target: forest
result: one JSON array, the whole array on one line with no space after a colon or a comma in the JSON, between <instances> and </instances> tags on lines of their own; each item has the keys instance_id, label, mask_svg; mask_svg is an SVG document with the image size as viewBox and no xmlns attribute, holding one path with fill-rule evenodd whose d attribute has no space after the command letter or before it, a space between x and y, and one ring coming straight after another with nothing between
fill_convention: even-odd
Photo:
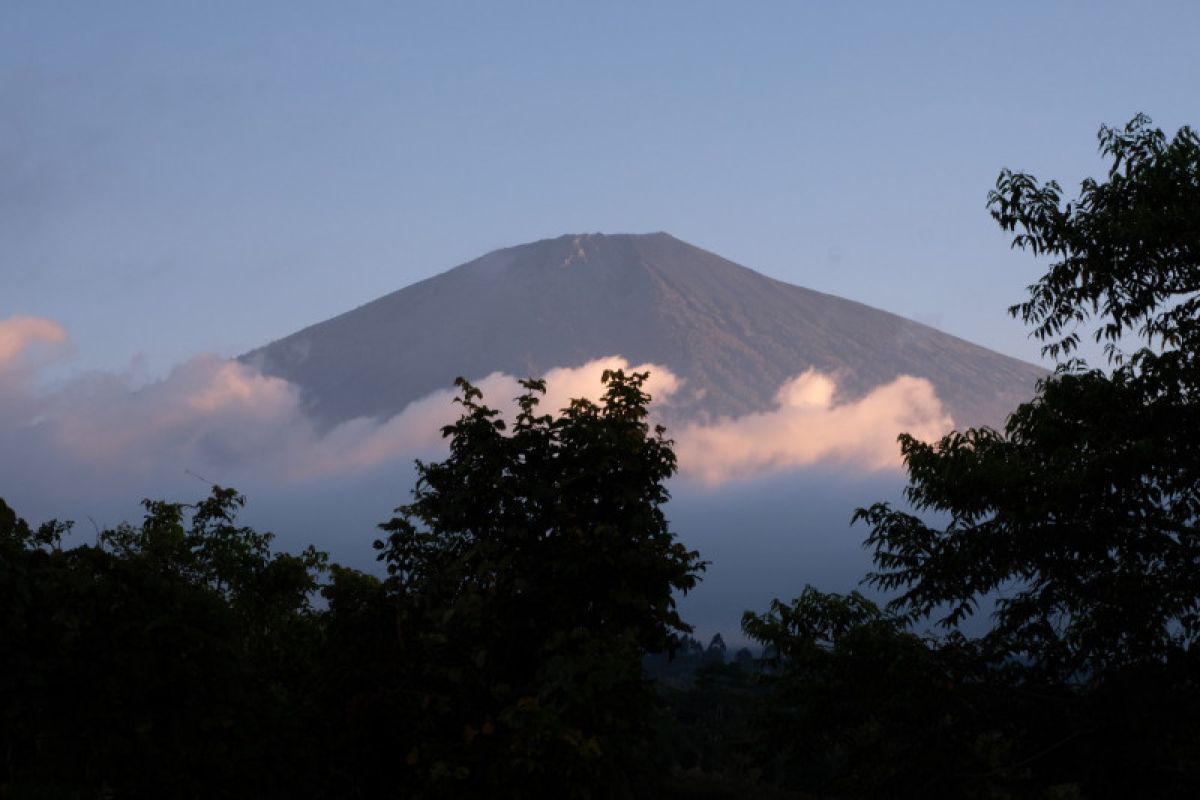
<instances>
[{"instance_id":1,"label":"forest","mask_svg":"<svg viewBox=\"0 0 1200 800\"><path fill-rule=\"evenodd\" d=\"M379 526L377 575L342 567L312 547L298 554L273 551L273 535L238 524L245 497L221 485L195 503L144 500L144 519L84 536L63 520L31 525L0 499L0 798L465 797L477 792L512 798L1200 797L1200 138L1186 126L1170 137L1140 114L1124 126L1099 130L1108 173L1066 200L1058 183L1003 170L988 197L989 212L1013 242L1048 267L1011 313L1028 325L1058 366L1003 427L953 431L935 443L899 436L908 479L905 508L882 504L853 510L876 566L863 582L888 602L796 585L796 596L744 614L742 633L759 647L730 653L721 637L698 643L674 600L700 585L707 562L682 544L664 512L677 462L667 430L650 424L646 373L605 372L602 401L577 400L553 414L539 407L545 383L526 379L511 425L466 380L458 380L459 419L444 429L446 460L421 464L411 498ZM1106 365L1089 365L1077 357L1084 336L1104 344ZM991 614L986 633L967 636L961 624L975 614Z\"/></svg>"}]
</instances>

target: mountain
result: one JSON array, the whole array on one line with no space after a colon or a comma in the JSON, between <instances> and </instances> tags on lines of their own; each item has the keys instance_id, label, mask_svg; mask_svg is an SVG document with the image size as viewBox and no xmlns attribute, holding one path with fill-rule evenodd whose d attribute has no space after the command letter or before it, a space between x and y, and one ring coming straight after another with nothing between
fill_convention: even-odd
<instances>
[{"instance_id":1,"label":"mountain","mask_svg":"<svg viewBox=\"0 0 1200 800\"><path fill-rule=\"evenodd\" d=\"M244 361L301 386L309 412L325 427L359 416L387 417L434 390L449 388L456 375L477 378L498 370L523 378L608 355L665 365L687 381L676 413L736 416L770 408L781 384L810 367L837 374L846 397L858 396L904 373L929 379L958 425L999 424L1017 404L1029 399L1043 370L893 314L852 301L777 281L663 233L640 235L569 235L498 250L243 355Z\"/></svg>"}]
</instances>

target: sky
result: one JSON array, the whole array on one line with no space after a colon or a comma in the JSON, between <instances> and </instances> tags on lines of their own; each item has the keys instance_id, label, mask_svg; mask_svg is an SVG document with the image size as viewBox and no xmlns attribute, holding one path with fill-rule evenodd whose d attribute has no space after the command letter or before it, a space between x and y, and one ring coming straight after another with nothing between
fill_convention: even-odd
<instances>
[{"instance_id":1,"label":"sky","mask_svg":"<svg viewBox=\"0 0 1200 800\"><path fill-rule=\"evenodd\" d=\"M73 3L4 1L0 15L0 318L21 314L52 318L71 332L74 370L131 369L153 378L198 352L235 355L495 249L570 232L667 232L774 277L885 308L1019 358L1037 360L1038 346L1004 311L1041 272L1031 257L1013 252L985 211L986 192L1005 165L1073 186L1103 168L1094 146L1100 123L1120 124L1142 110L1170 131L1198 118L1200 6L1193 2L879 3L530 2L482 3Z\"/></svg>"},{"instance_id":2,"label":"sky","mask_svg":"<svg viewBox=\"0 0 1200 800\"><path fill-rule=\"evenodd\" d=\"M1200 122L1200 5L1194 2L756 2L218 2L76 3L0 0L0 468L0 491L35 521L55 513L103 526L137 513L134 498L202 491L203 473L239 462L252 523L286 530L285 547L316 541L356 567L370 565L372 528L406 497L413 453L423 454L445 396L419 401L405 419L357 423L324 437L305 425L294 388L222 361L501 247L572 233L666 232L773 277L892 311L1018 358L1038 362L1039 346L1005 310L1046 267L1009 246L984 204L1003 166L1059 180L1068 192L1105 167L1096 151L1096 130L1146 112L1166 131ZM831 405L824 375L789 384L800 402L720 428L682 429L681 454L720 467L677 485L671 515L713 565L691 605L701 631L735 631L740 612L813 583L845 592L870 564L848 522L854 507L901 494L890 412L906 402L936 422L938 401L917 383L884 387L861 407ZM865 432L850 450L811 448L812 430ZM785 427L802 447L760 443ZM293 467L312 463L345 467L296 477Z\"/></svg>"}]
</instances>

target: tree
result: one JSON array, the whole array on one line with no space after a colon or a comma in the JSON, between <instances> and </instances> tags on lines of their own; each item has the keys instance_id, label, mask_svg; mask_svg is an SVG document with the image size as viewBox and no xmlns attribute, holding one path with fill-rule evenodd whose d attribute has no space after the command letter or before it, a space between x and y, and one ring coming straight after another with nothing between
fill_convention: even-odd
<instances>
[{"instance_id":1,"label":"tree","mask_svg":"<svg viewBox=\"0 0 1200 800\"><path fill-rule=\"evenodd\" d=\"M1159 688L1173 686L1177 708L1193 701L1200 614L1200 287L1200 139L1186 126L1170 139L1140 114L1122 129L1100 128L1100 151L1110 161L1105 181L1085 180L1078 199L1064 203L1059 185L1005 169L987 203L1002 229L1015 233L1013 246L1050 260L1049 270L1009 312L1031 325L1046 354L1062 360L1054 375L1040 382L1035 399L1015 409L1002 432L985 428L951 433L935 443L899 438L909 477L907 498L918 513L935 512L949 521L942 528L882 503L855 513L868 523L877 571L869 579L881 589L901 591L890 606L913 622L932 616L951 628L995 597L994 627L984 640L995 662L1031 675L1075 685L1094 699L1110 694L1109 720L1090 719L1073 733L1099 743L1102 730L1118 731L1123 750L1094 756L1096 764L1139 763L1179 792L1179 748L1197 744L1195 725L1183 724ZM1109 374L1072 357L1088 325L1096 341L1106 343ZM1154 741L1153 752L1132 755L1143 741Z\"/></svg>"},{"instance_id":2,"label":"tree","mask_svg":"<svg viewBox=\"0 0 1200 800\"><path fill-rule=\"evenodd\" d=\"M945 606L944 624L959 623L989 593L1004 592L996 607L996 635L1014 651L1068 676L1133 661L1164 658L1171 651L1192 646L1200 632L1200 538L1195 531L1200 503L1200 373L1197 368L1200 297L1200 140L1186 127L1170 141L1141 115L1122 130L1100 129L1101 151L1111 159L1107 182L1085 181L1079 200L1062 205L1059 186L1005 170L988 200L993 216L1006 231L1020 230L1013 245L1057 259L1030 291L1030 300L1009 310L1031 324L1050 355L1068 354L1078 346L1078 325L1098 315L1097 340L1106 340L1114 368L1110 376L1071 359L1041 384L1036 398L1011 414L1003 433L984 428L952 433L932 445L902 435L901 447L910 476L907 498L919 510L949 514L949 526L937 531L914 516L879 505L858 512L873 528L869 541L881 570L871 580L884 589L905 589L894 605L919 618ZM1133 328L1144 345L1129 355L1120 348Z\"/></svg>"},{"instance_id":3,"label":"tree","mask_svg":"<svg viewBox=\"0 0 1200 800\"><path fill-rule=\"evenodd\" d=\"M557 418L536 413L543 381L525 380L511 434L497 411L482 404L481 392L460 378L462 416L442 432L451 442L447 461L421 464L413 500L382 526L388 537L376 543L389 574L387 590L397 608L402 649L413 656L415 717L421 720L407 752L418 782L434 791L460 792L471 786L501 787L525 795L630 791L649 736L655 697L641 667L644 653L672 648L680 635L690 631L675 609L674 593L691 590L705 564L676 540L661 509L669 496L663 482L675 471L675 456L661 426L651 432L646 419L650 397L642 389L647 373L604 372L606 390L601 404L575 399Z\"/></svg>"},{"instance_id":4,"label":"tree","mask_svg":"<svg viewBox=\"0 0 1200 800\"><path fill-rule=\"evenodd\" d=\"M61 547L70 525L51 521L34 530L0 500L0 730L0 796L204 797L291 794L301 787L293 761L311 735L304 725L303 676L315 652L319 631L310 600L326 557L310 548L298 556L270 553L271 535L235 524L243 498L232 490L215 487L210 497L194 505L147 501L144 522L100 532L96 545Z\"/></svg>"},{"instance_id":5,"label":"tree","mask_svg":"<svg viewBox=\"0 0 1200 800\"><path fill-rule=\"evenodd\" d=\"M822 593L809 585L791 604L774 600L765 614L744 613L743 631L763 647L761 680L769 691L753 713L754 757L766 782L802 791L806 797L948 797L1009 796L998 791L1014 777L1005 765L1011 744L1010 732L996 722L994 695L981 690L986 665L977 658L973 644L958 635L939 641L909 632L904 619L882 609L858 592L842 595Z\"/></svg>"}]
</instances>

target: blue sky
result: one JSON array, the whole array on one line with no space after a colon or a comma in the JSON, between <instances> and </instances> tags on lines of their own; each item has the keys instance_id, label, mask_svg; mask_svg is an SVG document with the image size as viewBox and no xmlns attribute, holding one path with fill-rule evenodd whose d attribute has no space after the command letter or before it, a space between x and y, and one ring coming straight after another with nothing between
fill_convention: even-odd
<instances>
[{"instance_id":1,"label":"blue sky","mask_svg":"<svg viewBox=\"0 0 1200 800\"><path fill-rule=\"evenodd\" d=\"M667 232L775 277L885 308L1018 357L1036 361L1039 347L1004 310L1044 268L1009 246L983 207L1000 167L1023 169L1072 187L1104 167L1095 150L1096 129L1145 111L1169 131L1200 122L1200 3L1007 2L1003 3L405 2L376 3L160 2L55 3L50 0L0 0L0 317L42 316L67 326L76 351L43 396L15 379L0 409L22 424L1 429L0 491L34 521L56 515L108 524L136 516L138 496L186 497L203 489L191 473L206 451L254 452L288 465L309 463L291 455L319 445L293 416L292 396L214 359L196 358L169 379L131 395L129 389L200 353L237 354L502 246L573 232ZM834 592L852 589L869 564L849 517L854 507L901 494L897 472L861 473L820 466L709 488L679 482L670 514L687 543L714 561L701 589L686 598L685 614L706 637L718 629L734 642L740 611L796 594L807 581ZM279 530L285 549L315 542L342 562L371 567L373 526L406 497L412 474L406 458L370 471L292 483L251 461L233 482L253 498L247 521ZM180 416L176 399L214 386L239 403Z\"/></svg>"},{"instance_id":2,"label":"blue sky","mask_svg":"<svg viewBox=\"0 0 1200 800\"><path fill-rule=\"evenodd\" d=\"M39 314L66 324L75 342L74 369L121 368L136 354L150 376L202 350L231 356L501 246L572 232L667 232L778 278L886 308L1030 361L1039 349L1003 311L1041 271L1029 257L1013 253L984 210L985 194L1003 165L1062 180L1069 187L1103 168L1094 148L1097 127L1146 111L1165 129L1200 121L1200 3L938 3L514 3L67 3L6 1L0 10L0 315Z\"/></svg>"}]
</instances>

